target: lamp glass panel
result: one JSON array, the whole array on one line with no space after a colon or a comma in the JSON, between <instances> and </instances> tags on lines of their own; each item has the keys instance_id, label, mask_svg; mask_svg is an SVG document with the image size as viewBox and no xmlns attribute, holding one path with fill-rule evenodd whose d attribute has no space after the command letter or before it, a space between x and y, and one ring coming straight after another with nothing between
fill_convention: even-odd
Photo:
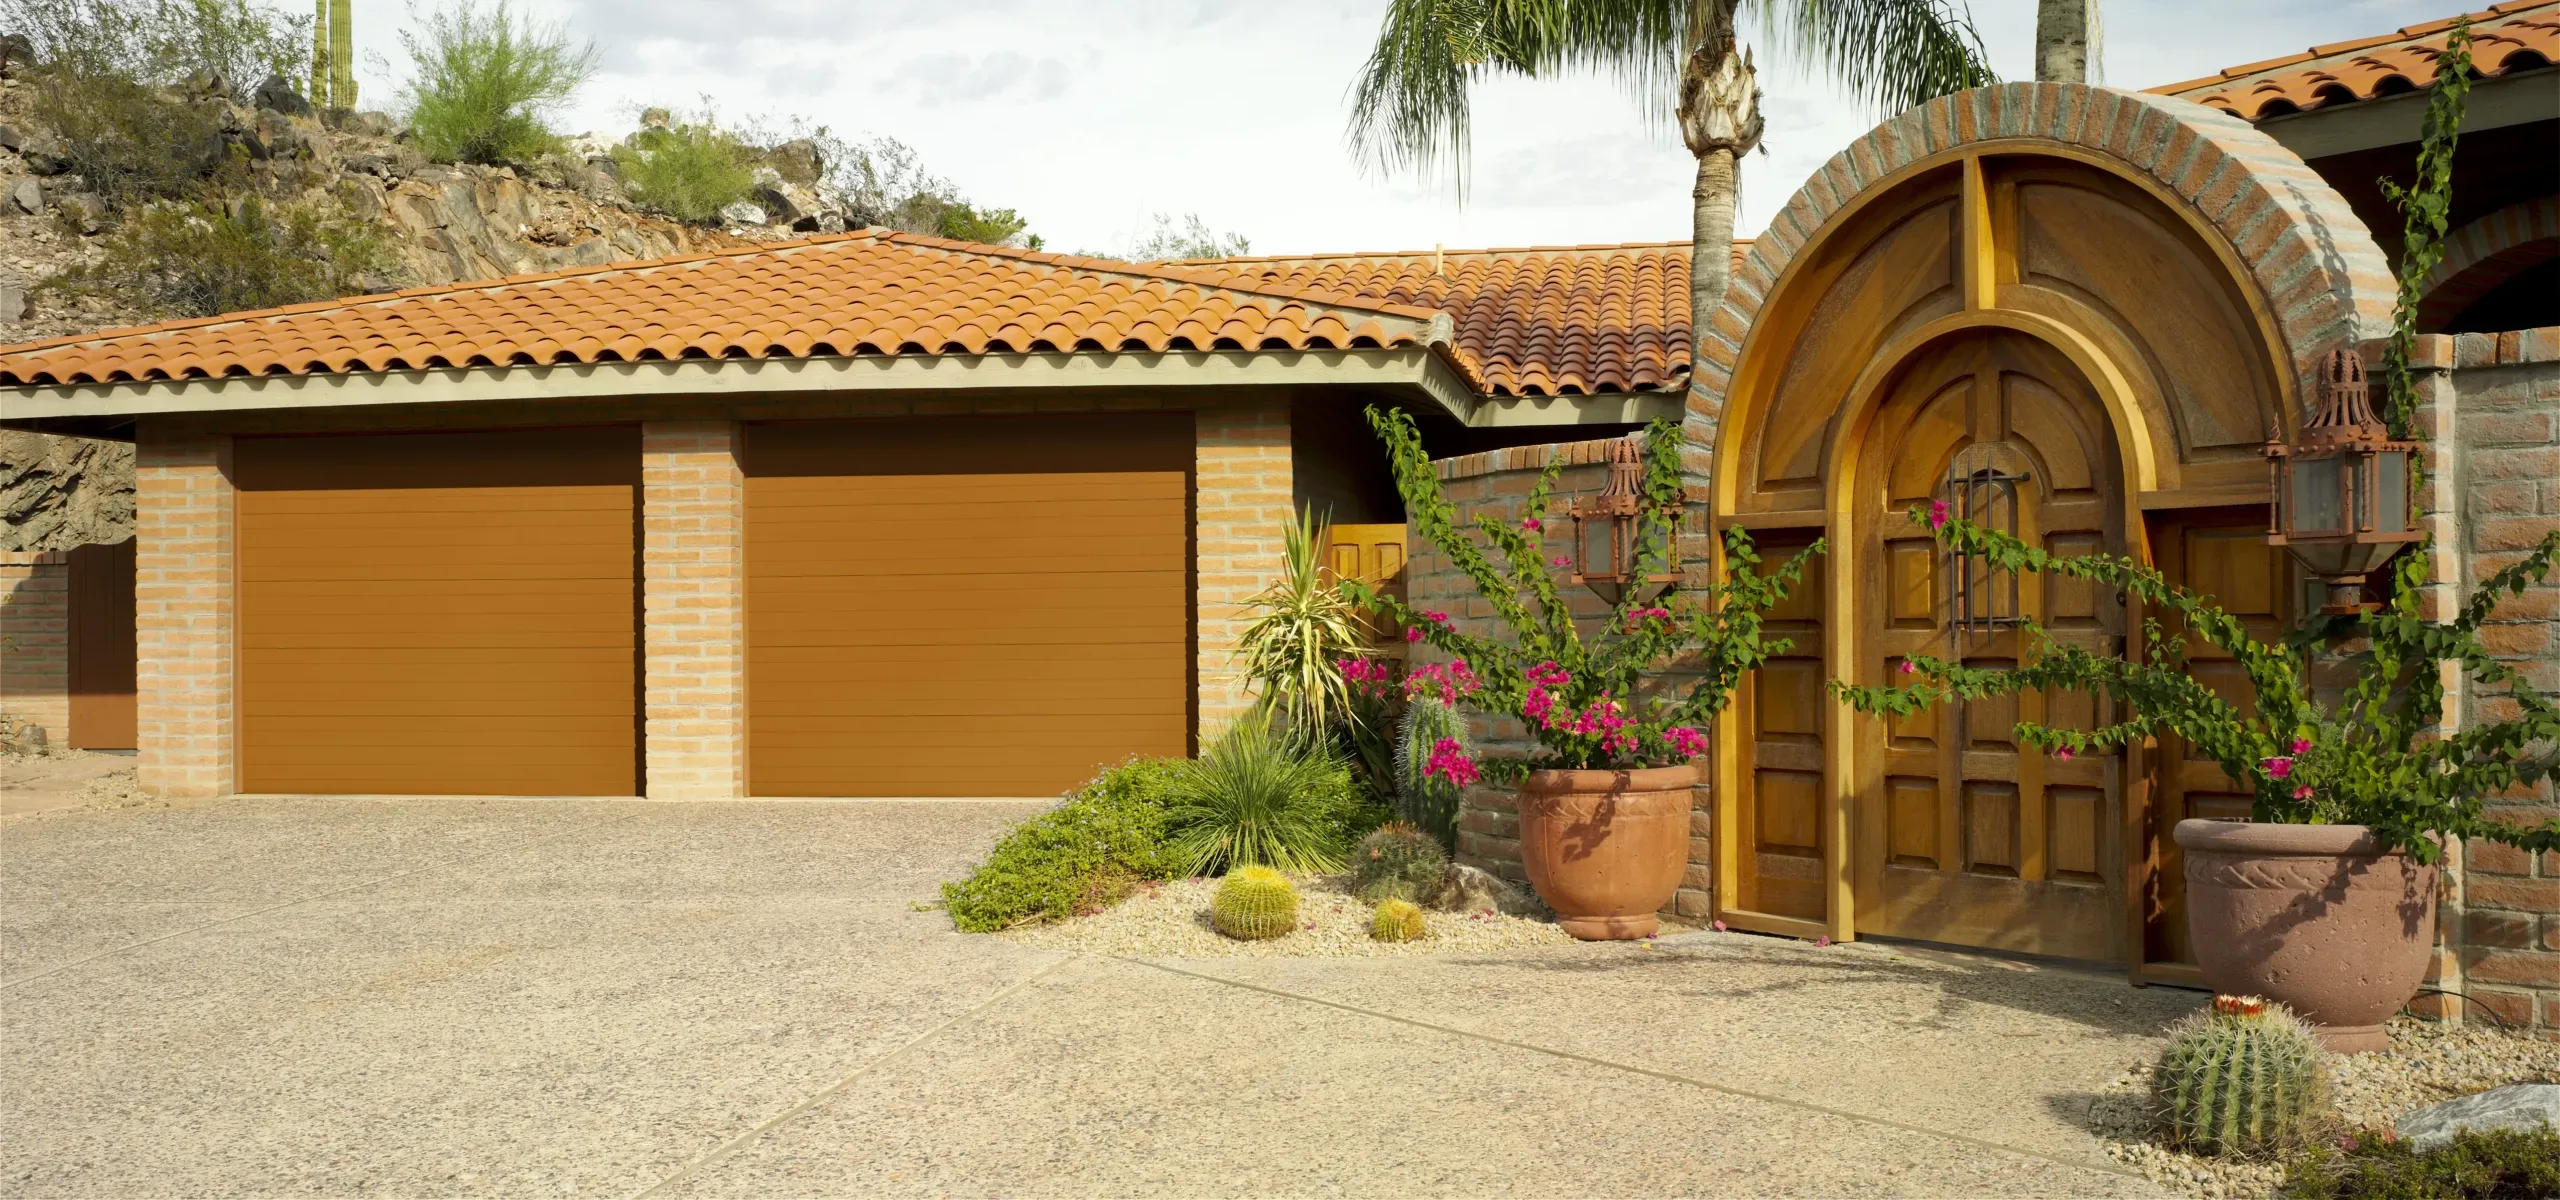
<instances>
[{"instance_id":1,"label":"lamp glass panel","mask_svg":"<svg viewBox=\"0 0 2560 1200\"><path fill-rule=\"evenodd\" d=\"M2345 528L2345 494L2344 463L2340 457L2296 458L2291 465L2289 533L2293 535L2339 531Z\"/></svg>"},{"instance_id":2,"label":"lamp glass panel","mask_svg":"<svg viewBox=\"0 0 2560 1200\"><path fill-rule=\"evenodd\" d=\"M2401 450L2384 450L2376 458L2378 515L2376 529L2381 532L2394 533L2406 532L2412 528L2409 500L2408 452Z\"/></svg>"}]
</instances>

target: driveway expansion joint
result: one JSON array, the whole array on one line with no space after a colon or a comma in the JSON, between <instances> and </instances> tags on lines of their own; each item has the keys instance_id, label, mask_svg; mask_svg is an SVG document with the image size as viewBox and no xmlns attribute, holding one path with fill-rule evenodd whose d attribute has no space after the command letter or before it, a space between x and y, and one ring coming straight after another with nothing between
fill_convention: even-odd
<instances>
[{"instance_id":1,"label":"driveway expansion joint","mask_svg":"<svg viewBox=\"0 0 2560 1200\"><path fill-rule=\"evenodd\" d=\"M1127 962L1180 976L1489 1044L1752 1100L1949 1141L1985 1150L2031 1158L2070 1168L2141 1179L2139 1172L2101 1161L2076 1159L1920 1125L1765 1092L1736 1087L1663 1070L1520 1041L1282 989L1189 970L1144 958L1115 956Z\"/></svg>"}]
</instances>

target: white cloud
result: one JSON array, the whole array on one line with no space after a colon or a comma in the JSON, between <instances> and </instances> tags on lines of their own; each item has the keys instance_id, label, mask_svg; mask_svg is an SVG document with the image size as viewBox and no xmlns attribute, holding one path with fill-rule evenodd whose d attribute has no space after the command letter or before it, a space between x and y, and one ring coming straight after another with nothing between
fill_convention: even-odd
<instances>
[{"instance_id":1,"label":"white cloud","mask_svg":"<svg viewBox=\"0 0 2560 1200\"><path fill-rule=\"evenodd\" d=\"M1685 239L1694 166L1671 128L1647 129L1634 104L1611 83L1591 78L1493 82L1476 96L1473 188L1462 206L1445 182L1374 176L1351 157L1343 137L1348 89L1375 35L1384 0L1311 0L1285 5L1229 0L728 0L714 7L676 0L519 0L521 8L596 41L604 70L562 120L571 129L621 129L643 103L690 105L706 95L726 114L806 117L845 133L895 135L979 200L1022 210L1053 246L1118 246L1154 212L1199 213L1214 227L1248 233L1259 253ZM2119 86L2148 87L2446 15L2461 6L2440 0L2115 0L2106 11L2105 79ZM1740 231L1757 231L1811 171L1880 118L1772 57L1761 38L1768 150L1744 164ZM1997 69L2011 79L2030 75L2034 0L1976 0L1973 10ZM383 5L358 28L359 45L401 68L396 19ZM368 100L390 98L398 79L367 78Z\"/></svg>"}]
</instances>

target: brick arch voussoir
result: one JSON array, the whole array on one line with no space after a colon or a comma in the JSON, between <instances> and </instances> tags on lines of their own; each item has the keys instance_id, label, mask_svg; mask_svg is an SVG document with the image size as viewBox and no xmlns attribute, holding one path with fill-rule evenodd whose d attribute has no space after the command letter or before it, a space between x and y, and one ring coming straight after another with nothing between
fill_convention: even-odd
<instances>
[{"instance_id":1,"label":"brick arch voussoir","mask_svg":"<svg viewBox=\"0 0 2560 1200\"><path fill-rule=\"evenodd\" d=\"M2244 265L2293 369L2297 396L2312 396L2315 366L2329 350L2387 334L2395 284L2386 259L2343 198L2297 156L2234 114L2186 101L2119 89L2055 83L2012 83L1935 98L1882 124L1846 147L1809 178L1752 244L1708 330L1700 332L1689 406L1712 423L1722 421L1735 371L1761 309L1781 285L1789 267L1863 188L1911 164L1977 143L2043 140L2114 160L2180 198Z\"/></svg>"},{"instance_id":2,"label":"brick arch voussoir","mask_svg":"<svg viewBox=\"0 0 2560 1200\"><path fill-rule=\"evenodd\" d=\"M2421 288L2419 331L2435 332L2470 304L2521 269L2552 257L2549 246L2560 241L2560 197L2541 196L2503 208L2464 226L2446 237L2444 255Z\"/></svg>"}]
</instances>

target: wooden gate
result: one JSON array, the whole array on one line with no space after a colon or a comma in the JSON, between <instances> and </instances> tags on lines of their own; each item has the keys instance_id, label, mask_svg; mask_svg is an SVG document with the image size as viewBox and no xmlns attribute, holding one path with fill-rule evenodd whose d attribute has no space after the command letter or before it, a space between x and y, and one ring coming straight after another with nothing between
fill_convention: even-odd
<instances>
[{"instance_id":1,"label":"wooden gate","mask_svg":"<svg viewBox=\"0 0 2560 1200\"><path fill-rule=\"evenodd\" d=\"M1400 600L1408 600L1406 525L1401 524L1365 523L1330 525L1327 532L1326 560L1329 571L1338 579L1357 578ZM1400 660L1404 658L1406 645L1398 628L1365 618L1376 651L1383 657Z\"/></svg>"}]
</instances>

